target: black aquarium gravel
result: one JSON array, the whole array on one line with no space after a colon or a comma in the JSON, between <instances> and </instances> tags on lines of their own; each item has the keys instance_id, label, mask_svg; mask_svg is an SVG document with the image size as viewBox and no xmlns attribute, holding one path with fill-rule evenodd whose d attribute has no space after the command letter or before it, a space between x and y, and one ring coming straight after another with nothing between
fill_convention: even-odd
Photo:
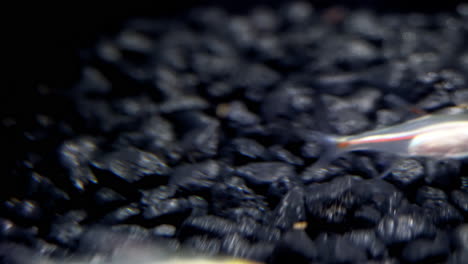
<instances>
[{"instance_id":1,"label":"black aquarium gravel","mask_svg":"<svg viewBox=\"0 0 468 264\"><path fill-rule=\"evenodd\" d=\"M403 8L383 0L380 6L369 2L357 7L341 2L335 5L325 1L277 3L271 6L263 2L236 9L234 5L208 4L157 15L147 14L129 16L110 27L83 28L94 32L91 37L76 36L78 43L56 49L52 41L40 40L41 33L36 33L39 48L29 50L24 45L17 48L40 61L17 60L38 70L17 70L15 91L2 97L2 168L0 216L0 262L5 263L36 263L47 260L65 264L71 256L87 263L94 254L126 256L130 259L147 253L149 262L154 255L181 250L208 256L232 256L268 263L468 263L468 163L464 160L441 160L417 157L404 158L376 152L355 152L342 155L319 170L312 166L325 150L309 132L318 131L328 134L347 135L392 125L449 107L468 103L468 5L429 6L425 9Z\"/></svg>"}]
</instances>

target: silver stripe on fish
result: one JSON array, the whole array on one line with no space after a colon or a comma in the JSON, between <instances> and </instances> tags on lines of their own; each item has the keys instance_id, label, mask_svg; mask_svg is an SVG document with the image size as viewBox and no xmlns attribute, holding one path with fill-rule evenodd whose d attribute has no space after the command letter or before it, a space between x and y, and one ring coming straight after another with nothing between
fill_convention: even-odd
<instances>
[{"instance_id":1,"label":"silver stripe on fish","mask_svg":"<svg viewBox=\"0 0 468 264\"><path fill-rule=\"evenodd\" d=\"M323 143L324 151L314 167L319 168L330 162L338 156L343 153L359 150L377 151L391 153L402 156L407 156L414 157L418 156L423 157L447 158L460 159L468 157L468 113L463 112L454 114L434 114L411 120L397 125L365 132L356 135L346 136L338 136L324 135L317 133L316 137Z\"/></svg>"}]
</instances>

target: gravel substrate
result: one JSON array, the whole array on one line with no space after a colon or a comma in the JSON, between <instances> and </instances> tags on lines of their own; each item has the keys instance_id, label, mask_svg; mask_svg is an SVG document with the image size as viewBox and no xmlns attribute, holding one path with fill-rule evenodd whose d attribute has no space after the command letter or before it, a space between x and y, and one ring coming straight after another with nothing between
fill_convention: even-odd
<instances>
[{"instance_id":1,"label":"gravel substrate","mask_svg":"<svg viewBox=\"0 0 468 264\"><path fill-rule=\"evenodd\" d=\"M19 264L21 252L35 252L27 262L52 257L84 256L120 249L120 236L163 244L170 249L183 249L197 254L233 256L268 263L468 263L468 165L466 160L438 160L418 157L402 158L383 153L359 152L342 155L321 171L311 167L324 151L319 143L308 136L308 131L347 135L393 125L418 116L414 109L432 112L468 102L468 6L460 6L452 11L429 13L389 13L338 7L316 9L306 2L292 2L277 8L260 6L241 13L230 12L219 7L203 7L165 18L132 18L114 32L101 35L87 48L80 49L80 77L69 89L51 90L46 82L35 89L32 96L36 108L33 115L5 115L1 121L4 137L5 168L2 172L0 215L0 261Z\"/></svg>"}]
</instances>

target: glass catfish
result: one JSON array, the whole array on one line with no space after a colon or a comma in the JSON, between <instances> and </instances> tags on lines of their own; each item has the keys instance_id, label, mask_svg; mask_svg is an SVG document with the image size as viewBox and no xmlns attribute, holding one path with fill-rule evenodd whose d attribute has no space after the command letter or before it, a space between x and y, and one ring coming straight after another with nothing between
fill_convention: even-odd
<instances>
[{"instance_id":1,"label":"glass catfish","mask_svg":"<svg viewBox=\"0 0 468 264\"><path fill-rule=\"evenodd\" d=\"M360 150L378 151L396 154L402 156L418 156L425 157L462 159L468 156L468 112L465 111L451 114L431 114L396 125L385 128L370 131L355 135L345 136L316 135L323 145L324 151L320 158L313 166L317 168L321 168L342 153Z\"/></svg>"}]
</instances>

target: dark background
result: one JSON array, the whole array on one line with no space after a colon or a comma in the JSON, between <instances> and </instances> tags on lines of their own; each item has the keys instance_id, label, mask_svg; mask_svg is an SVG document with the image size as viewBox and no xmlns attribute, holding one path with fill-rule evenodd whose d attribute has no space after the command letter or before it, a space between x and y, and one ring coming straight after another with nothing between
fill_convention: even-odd
<instances>
[{"instance_id":1,"label":"dark background","mask_svg":"<svg viewBox=\"0 0 468 264\"><path fill-rule=\"evenodd\" d=\"M56 87L65 86L75 78L79 67L79 63L77 51L92 44L99 35L112 33L118 29L120 24L128 18L141 16L152 17L177 15L188 9L204 5L216 5L233 12L244 12L254 5L276 6L288 1L275 0L240 1L191 0L174 0L159 2L133 3L115 4L97 7L89 4L63 6L34 6L22 7L12 12L15 15L8 19L6 35L2 38L7 44L6 52L8 71L7 77L15 84L15 88L24 91L38 82L44 82ZM322 8L338 5L350 8L369 8L383 12L436 12L453 10L455 6L464 1L456 0L434 1L382 0L378 1L368 0L311 0L315 7Z\"/></svg>"}]
</instances>

